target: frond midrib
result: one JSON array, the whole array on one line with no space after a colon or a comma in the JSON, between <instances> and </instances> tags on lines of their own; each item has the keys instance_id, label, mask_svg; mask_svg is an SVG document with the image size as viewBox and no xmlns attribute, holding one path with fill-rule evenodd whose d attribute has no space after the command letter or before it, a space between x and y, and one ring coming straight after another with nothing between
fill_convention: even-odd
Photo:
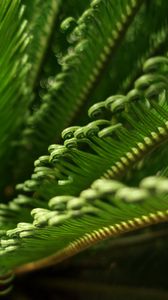
<instances>
[{"instance_id":1,"label":"frond midrib","mask_svg":"<svg viewBox=\"0 0 168 300\"><path fill-rule=\"evenodd\" d=\"M91 247L98 243L110 238L117 237L126 233L134 231L160 223L168 221L168 210L164 211L156 211L155 213L151 213L138 218L134 218L129 220L125 222L121 222L117 224L113 225L109 225L96 230L90 233L87 233L78 239L71 242L68 246L54 254L48 257L35 262L29 263L15 269L15 273L20 275L20 274L42 269L51 266L55 265L62 262L67 259L71 258L71 257L76 255L90 247Z\"/></svg>"}]
</instances>

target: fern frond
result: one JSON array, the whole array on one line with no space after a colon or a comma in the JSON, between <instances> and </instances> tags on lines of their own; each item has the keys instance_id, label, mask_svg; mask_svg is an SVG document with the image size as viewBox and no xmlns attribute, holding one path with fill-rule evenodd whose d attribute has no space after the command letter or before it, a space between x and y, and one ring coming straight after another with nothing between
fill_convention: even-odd
<instances>
[{"instance_id":1,"label":"fern frond","mask_svg":"<svg viewBox=\"0 0 168 300\"><path fill-rule=\"evenodd\" d=\"M25 263L45 257L56 252L51 259L52 263L61 261L66 258L76 254L99 241L131 231L161 222L167 221L168 215L168 195L167 190L168 182L167 178L157 177L150 177L142 180L139 188L134 188L128 187L118 181L104 180L95 181L90 189L82 192L78 198L63 196L59 196L52 198L49 202L50 209L37 209L32 210L33 223L19 223L15 229L8 230L6 233L1 234L0 262L1 266L1 273ZM48 262L45 260L39 263L44 266Z\"/></svg>"},{"instance_id":2,"label":"fern frond","mask_svg":"<svg viewBox=\"0 0 168 300\"><path fill-rule=\"evenodd\" d=\"M62 61L62 72L57 76L47 81L51 83L46 94L44 94L41 106L32 115L29 119L22 137L22 145L18 159L17 166L20 165L19 169L23 169L22 164L23 160L28 162L27 171L32 172L30 168L34 159L45 152L48 144L59 139L61 130L66 127L70 122L83 123L86 118L86 112L90 104L94 103L96 99L100 100L117 90L118 81L120 84L119 89L128 90L139 72L145 59L157 52L159 48L166 44L166 30L167 26L166 3L156 3L150 6L149 13L145 4L140 8L140 12L136 14L136 17L134 21L135 10L127 7L127 2L121 2L121 7L110 7L110 0L108 5L100 1L98 5L94 4L92 9L79 18L78 25L72 33L70 30L69 37L77 39L74 46L69 49L69 54L64 57ZM112 33L113 34L111 50L106 54L106 46ZM96 49L97 57L94 51L96 43L94 40L98 35L100 39L100 45ZM142 32L141 22L145 22L148 30ZM62 24L67 28L69 26L68 19ZM78 74L83 74L83 79L78 82ZM150 37L145 33L150 30L151 34ZM150 17L157 13L157 18ZM34 152L34 156L30 155L30 151ZM98 21L98 16L99 10L101 14ZM118 15L114 12L119 9ZM118 29L119 25L118 21L122 29ZM111 13L111 19L107 21L110 16ZM111 55L113 59L108 59ZM124 77L129 74L127 79ZM115 19L112 18L115 13ZM85 92L81 91L85 88ZM124 71L120 72L121 68ZM113 80L113 85L110 84ZM101 75L106 74L106 76Z\"/></svg>"},{"instance_id":3,"label":"fern frond","mask_svg":"<svg viewBox=\"0 0 168 300\"><path fill-rule=\"evenodd\" d=\"M159 77L165 85L160 87L164 90L167 86L167 81L165 81L165 71L167 75L167 58L161 57L157 57L148 60L144 66L144 71L154 72L141 76L135 83L136 89L130 91L126 97L122 96L114 96L109 98L105 101L94 105L89 111L90 116L95 117L102 110L109 109L112 117L112 121L107 119L94 121L83 127L70 127L63 131L62 136L65 140L64 145L51 145L49 148L50 156L41 156L35 163L35 172L32 176L32 179L18 186L26 193L36 192L34 199L30 197L22 195L12 201L8 205L1 207L2 221L2 227L11 226L10 223L15 224L22 220L23 212L25 220L30 220L29 211L37 206L46 209L46 202L41 202L41 199L47 199L56 195L77 195L84 189L89 187L93 180L100 177L113 178L125 175L129 168L133 166L144 157L163 143L168 137L167 120L168 114L167 99L160 98L160 104L155 102L159 100L160 89L157 91L157 85L153 84ZM144 95L150 95L153 87L154 91L155 100L151 99L142 104L141 101L144 101ZM113 123L115 117L122 118L123 125L119 123ZM8 221L8 214L12 215L9 223ZM137 98L140 94L141 98Z\"/></svg>"},{"instance_id":4,"label":"fern frond","mask_svg":"<svg viewBox=\"0 0 168 300\"><path fill-rule=\"evenodd\" d=\"M11 270L17 273L40 268L60 262L94 245L96 249L106 249L111 242L106 239L127 233L127 237L137 236L137 230L141 229L140 233L146 233L145 227L149 227L150 232L163 227L168 220L168 158L167 154L168 136L168 84L167 11L168 5L167 1L159 0L146 2L142 0L120 0L116 3L112 0L67 0L66 7L61 0L34 1L22 0L8 0L0 2L0 37L2 42L0 46L0 103L1 107L0 126L0 146L1 180L0 187L4 201L0 203L0 296L10 291L13 277ZM13 187L20 177L23 183L17 185L15 192ZM97 243L106 240L102 247ZM72 7L76 7L71 13Z\"/></svg>"},{"instance_id":5,"label":"fern frond","mask_svg":"<svg viewBox=\"0 0 168 300\"><path fill-rule=\"evenodd\" d=\"M37 153L42 154L46 149L48 143L59 137L61 130L71 122L75 114L87 98L90 91L117 45L124 35L129 25L133 19L142 1L119 1L117 7L111 0L105 1L93 1L89 9L79 18L77 26L71 34L71 38L77 42L69 54L64 57L62 64L62 72L53 81L49 88L48 92L43 98L43 102L39 110L32 115L28 121L28 125L23 135L24 143L29 145ZM81 74L80 82L78 82L78 74ZM43 133L39 136L39 130ZM99 38L97 41L97 35Z\"/></svg>"},{"instance_id":6,"label":"fern frond","mask_svg":"<svg viewBox=\"0 0 168 300\"><path fill-rule=\"evenodd\" d=\"M139 161L147 154L163 143L168 138L167 129L167 119L168 115L167 96L164 102L164 107L159 101L159 96L163 91L167 90L167 80L165 75L167 74L167 58L157 57L148 60L144 66L144 71L147 73L135 81L135 89L131 90L126 96L117 95L110 97L103 102L94 105L89 111L90 117L96 117L102 111L108 111L108 119L99 119L88 124L82 127L72 127L63 131L64 145L51 145L49 148L50 155L39 158L35 163L35 172L32 176L32 180L27 180L24 184L17 186L26 192L36 191L37 195L44 198L52 197L55 194L65 194L76 195L82 190L90 185L98 177L113 178L123 175L134 165Z\"/></svg>"},{"instance_id":7,"label":"fern frond","mask_svg":"<svg viewBox=\"0 0 168 300\"><path fill-rule=\"evenodd\" d=\"M20 4L20 0L12 1L7 0L5 1L1 1L0 6L0 35L1 39L0 54L0 65L1 69L0 78L1 85L0 86L0 105L1 109L0 116L0 151L1 173L1 184L2 186L4 168L6 163L11 159L12 145L17 134L26 117L26 109L29 104L29 88L26 86L25 81L29 68L28 58L26 51L29 41L29 37L27 33L27 23L23 18L24 9Z\"/></svg>"}]
</instances>

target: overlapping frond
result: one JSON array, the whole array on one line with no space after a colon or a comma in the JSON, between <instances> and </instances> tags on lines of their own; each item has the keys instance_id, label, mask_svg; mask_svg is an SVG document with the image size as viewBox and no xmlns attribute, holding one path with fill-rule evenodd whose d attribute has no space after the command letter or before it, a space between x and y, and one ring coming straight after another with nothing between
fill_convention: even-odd
<instances>
[{"instance_id":1,"label":"overlapping frond","mask_svg":"<svg viewBox=\"0 0 168 300\"><path fill-rule=\"evenodd\" d=\"M61 130L71 123L75 115L83 103L88 99L88 95L92 89L99 76L122 38L133 19L142 2L143 1L119 1L117 5L110 0L104 2L105 1L92 1L91 5L77 21L77 25L70 35L71 39L75 44L69 51L62 61L62 72L53 79L48 89L48 91L43 97L43 102L41 106L28 120L27 126L23 134L22 141L27 147L27 148L40 155L46 151L47 145L60 136ZM64 27L68 26L65 21Z\"/></svg>"},{"instance_id":2,"label":"overlapping frond","mask_svg":"<svg viewBox=\"0 0 168 300\"><path fill-rule=\"evenodd\" d=\"M0 2L0 37L3 42L0 47L0 140L1 186L9 182L14 184L22 175L31 179L17 185L14 199L0 205L0 284L4 284L4 289L0 295L9 291L12 278L11 269L17 269L24 264L34 262L33 269L59 262L82 251L100 241L168 220L168 158L167 154L168 134L168 96L167 1L157 0L153 3L140 0L120 0L116 2L112 0L96 0L79 3L75 0L67 2L66 8L61 0L34 1L20 0ZM10 180L4 171L11 165L15 168L12 172L14 178ZM52 66L52 57L46 58L54 46L54 60L58 66ZM41 95L40 85L44 77L47 81L47 85ZM69 11L77 4L77 8L70 16ZM5 189L6 195L13 187L9 185ZM30 175L34 159L34 173ZM57 28L61 25L65 35ZM27 9L25 12L22 3L26 4ZM53 142L61 144L51 144L47 150L48 145ZM17 160L13 159L17 151ZM142 28L142 21L147 26Z\"/></svg>"},{"instance_id":3,"label":"overlapping frond","mask_svg":"<svg viewBox=\"0 0 168 300\"><path fill-rule=\"evenodd\" d=\"M27 32L27 23L23 18L24 8L20 4L20 0L12 1L5 0L0 2L0 35L1 39L0 54L0 66L1 70L0 75L0 148L1 178L1 185L3 180L3 173L5 165L10 158L12 147L12 143L18 133L18 132L26 117L26 109L29 103L29 88L26 86L25 81L29 67L28 58L26 51L29 42L29 38Z\"/></svg>"},{"instance_id":4,"label":"overlapping frond","mask_svg":"<svg viewBox=\"0 0 168 300\"><path fill-rule=\"evenodd\" d=\"M150 177L142 181L139 189L126 187L124 183L113 180L124 175L130 167L140 161L143 157L168 139L168 131L167 80L168 62L167 57L154 57L145 62L143 69L145 73L135 83L135 89L131 90L126 96L117 95L109 98L103 102L97 104L90 108L89 115L98 119L82 127L70 127L63 131L64 145L53 145L49 146L50 156L42 156L35 163L35 172L30 180L17 187L25 192L9 204L0 206L1 224L1 246L1 254L3 258L10 254L10 258L4 266L4 272L12 267L44 257L57 251L56 262L75 254L98 241L111 236L167 220L167 179L160 177ZM107 116L106 119L99 119L98 116L100 112ZM35 251L31 252L32 244ZM32 199L32 192L36 193ZM95 180L103 177L108 179L101 179Z\"/></svg>"},{"instance_id":5,"label":"overlapping frond","mask_svg":"<svg viewBox=\"0 0 168 300\"><path fill-rule=\"evenodd\" d=\"M48 199L48 195L53 196L53 194L66 194L77 195L82 189L87 188L97 177L115 178L119 176L124 176L129 169L168 138L167 129L168 112L167 99L167 63L168 61L166 57L155 57L147 61L144 65L144 72L146 73L136 80L134 89L129 92L126 96L121 95L117 95L110 97L103 102L98 103L92 106L89 110L90 117L97 119L84 126L73 126L63 131L62 136L64 140L64 145L53 144L49 148L50 155L40 157L35 163L35 171L31 179L18 187L27 192L36 191L37 195Z\"/></svg>"},{"instance_id":6,"label":"overlapping frond","mask_svg":"<svg viewBox=\"0 0 168 300\"><path fill-rule=\"evenodd\" d=\"M96 99L100 101L111 94L119 91L126 92L132 87L133 82L139 74L145 60L152 55L163 53L163 49L166 45L167 35L167 6L166 2L160 1L156 2L148 7L143 2L128 2L124 1L114 7L112 1L93 1L90 9L86 10L82 16L77 21L70 17L63 22L62 26L68 33L68 41L72 41L72 46L69 47L68 54L63 58L61 58L62 70L57 76L49 78L47 82L48 91L43 94L41 106L37 108L29 118L21 139L23 147L21 148L17 163L22 170L22 161L28 161L28 165L27 170L30 170L33 160L46 151L48 144L60 139L60 131L69 124L85 123L87 109ZM35 154L31 160L30 150ZM142 22L146 23L146 27L141 26ZM17 179L23 172L18 173ZM151 17L157 14L157 18ZM150 30L150 36L147 35ZM56 68L56 75L58 71Z\"/></svg>"},{"instance_id":7,"label":"overlapping frond","mask_svg":"<svg viewBox=\"0 0 168 300\"><path fill-rule=\"evenodd\" d=\"M32 126L36 132L35 125L30 124L31 116L37 113L40 109L43 96L51 82L60 71L62 66L62 59L71 49L72 45L70 44L67 36L69 31L76 25L75 17L77 19L88 6L90 1L91 0L87 0L84 2L76 3L76 0L67 0L65 8L64 4L59 0L51 0L45 1L42 5L39 0L31 2L22 0L26 7L25 14L29 21L29 30L32 38L28 50L29 59L31 63L30 71L28 74L28 78L27 83L32 91L31 96L31 104L29 107L28 117L25 121L24 137L29 136ZM31 141L26 139L21 136L18 149L17 147L15 153L17 158L13 166L14 172L13 177L17 182L22 176L26 176L32 172L33 162L38 156L41 153L42 149L38 149L32 148L32 144L35 145ZM65 32L61 29L63 20L68 17L67 21L66 21ZM23 168L23 160L26 161L26 167ZM74 5L76 6L76 10L71 10ZM31 156L28 152L32 149ZM17 171L15 167L17 164Z\"/></svg>"}]
</instances>

